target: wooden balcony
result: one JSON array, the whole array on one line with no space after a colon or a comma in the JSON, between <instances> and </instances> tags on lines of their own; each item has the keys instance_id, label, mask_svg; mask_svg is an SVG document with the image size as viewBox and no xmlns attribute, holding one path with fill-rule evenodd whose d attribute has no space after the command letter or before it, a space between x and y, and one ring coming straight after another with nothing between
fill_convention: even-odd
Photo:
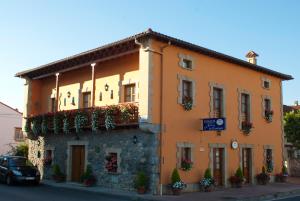
<instances>
[{"instance_id":1,"label":"wooden balcony","mask_svg":"<svg viewBox=\"0 0 300 201\"><path fill-rule=\"evenodd\" d=\"M57 134L72 133L77 133L81 132L90 131L96 132L99 130L106 130L119 129L131 127L137 128L139 124L139 120L138 105L136 104L130 103L128 104L122 104L99 107L81 109L61 111L56 112L37 115L26 118L26 123L25 130L30 138L31 137L45 135L53 133Z\"/></svg>"}]
</instances>

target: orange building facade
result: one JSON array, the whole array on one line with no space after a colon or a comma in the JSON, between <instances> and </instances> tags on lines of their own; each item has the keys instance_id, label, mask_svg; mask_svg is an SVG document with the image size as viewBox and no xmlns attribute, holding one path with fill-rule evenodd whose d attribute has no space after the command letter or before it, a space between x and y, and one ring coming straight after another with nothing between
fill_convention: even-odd
<instances>
[{"instance_id":1,"label":"orange building facade","mask_svg":"<svg viewBox=\"0 0 300 201\"><path fill-rule=\"evenodd\" d=\"M130 102L138 107L139 115L135 129L147 132L154 133L154 151L157 157L157 162L151 175L152 192L156 194L166 192L173 169L177 167L183 181L188 184L187 191L197 191L205 170L209 167L218 185L229 187L228 178L233 175L238 167L242 168L247 183L256 183L255 175L261 172L263 165L272 176L280 172L284 161L283 145L282 81L292 79L292 77L260 66L256 64L257 54L253 51L247 54L248 62L238 59L149 30L114 43L37 68L19 73L16 76L26 79L26 95L24 117L28 117L53 112L114 105ZM213 128L206 132L203 119L216 121L215 123L224 124L225 128ZM191 161L191 168L184 169L183 161ZM31 139L32 149L36 148L36 141ZM39 159L33 156L29 156L38 163ZM85 159L85 166L92 162ZM48 146L45 140L44 147ZM40 151L45 152L46 148Z\"/></svg>"}]
</instances>

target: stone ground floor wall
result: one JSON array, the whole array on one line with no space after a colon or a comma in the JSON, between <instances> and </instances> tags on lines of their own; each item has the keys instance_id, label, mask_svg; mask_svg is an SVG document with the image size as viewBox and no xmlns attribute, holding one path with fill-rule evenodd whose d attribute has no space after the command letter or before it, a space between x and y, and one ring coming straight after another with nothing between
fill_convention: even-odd
<instances>
[{"instance_id":1,"label":"stone ground floor wall","mask_svg":"<svg viewBox=\"0 0 300 201\"><path fill-rule=\"evenodd\" d=\"M300 175L300 159L296 159L297 158L293 159L289 159L289 163L288 161L289 167L289 173L292 177L293 176L299 177Z\"/></svg>"},{"instance_id":2,"label":"stone ground floor wall","mask_svg":"<svg viewBox=\"0 0 300 201\"><path fill-rule=\"evenodd\" d=\"M46 150L53 150L53 159L52 164L58 164L63 172L67 175L67 180L71 180L71 166L70 145L86 145L86 165L91 165L94 173L98 180L97 184L104 187L126 190L130 191L134 190L134 179L138 171L142 170L146 172L150 179L149 188L152 193L155 193L158 182L158 167L157 146L156 134L144 132L138 129L115 130L117 131L93 133L88 132L77 135L75 134L64 134L58 135L52 134L29 141L29 157L33 164L38 166L42 174L43 178L50 179L52 174L51 166L44 166L44 159ZM108 173L105 167L106 163L106 157L108 152L117 152L119 155L119 168L117 173ZM136 143L134 143L134 136L138 137Z\"/></svg>"}]
</instances>

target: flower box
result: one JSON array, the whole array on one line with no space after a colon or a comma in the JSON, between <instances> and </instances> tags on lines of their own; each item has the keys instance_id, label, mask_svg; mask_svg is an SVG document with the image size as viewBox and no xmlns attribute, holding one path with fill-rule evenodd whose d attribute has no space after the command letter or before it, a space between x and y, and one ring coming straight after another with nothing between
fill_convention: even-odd
<instances>
[{"instance_id":1,"label":"flower box","mask_svg":"<svg viewBox=\"0 0 300 201\"><path fill-rule=\"evenodd\" d=\"M242 131L246 134L249 134L250 133L252 128L253 128L253 124L251 122L247 121L243 121L241 127L242 127Z\"/></svg>"}]
</instances>

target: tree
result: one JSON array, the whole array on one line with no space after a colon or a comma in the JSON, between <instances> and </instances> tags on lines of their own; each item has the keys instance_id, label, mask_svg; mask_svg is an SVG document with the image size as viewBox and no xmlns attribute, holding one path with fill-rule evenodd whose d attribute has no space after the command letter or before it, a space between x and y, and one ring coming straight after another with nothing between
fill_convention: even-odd
<instances>
[{"instance_id":1,"label":"tree","mask_svg":"<svg viewBox=\"0 0 300 201\"><path fill-rule=\"evenodd\" d=\"M28 156L28 145L24 143L21 143L16 146L12 146L11 144L11 150L7 153L14 156L22 156L27 158Z\"/></svg>"},{"instance_id":2,"label":"tree","mask_svg":"<svg viewBox=\"0 0 300 201\"><path fill-rule=\"evenodd\" d=\"M288 113L285 114L284 119L284 127L285 135L287 139L287 141L291 143L298 148L300 148L300 112L299 110L297 111L292 111Z\"/></svg>"}]
</instances>

